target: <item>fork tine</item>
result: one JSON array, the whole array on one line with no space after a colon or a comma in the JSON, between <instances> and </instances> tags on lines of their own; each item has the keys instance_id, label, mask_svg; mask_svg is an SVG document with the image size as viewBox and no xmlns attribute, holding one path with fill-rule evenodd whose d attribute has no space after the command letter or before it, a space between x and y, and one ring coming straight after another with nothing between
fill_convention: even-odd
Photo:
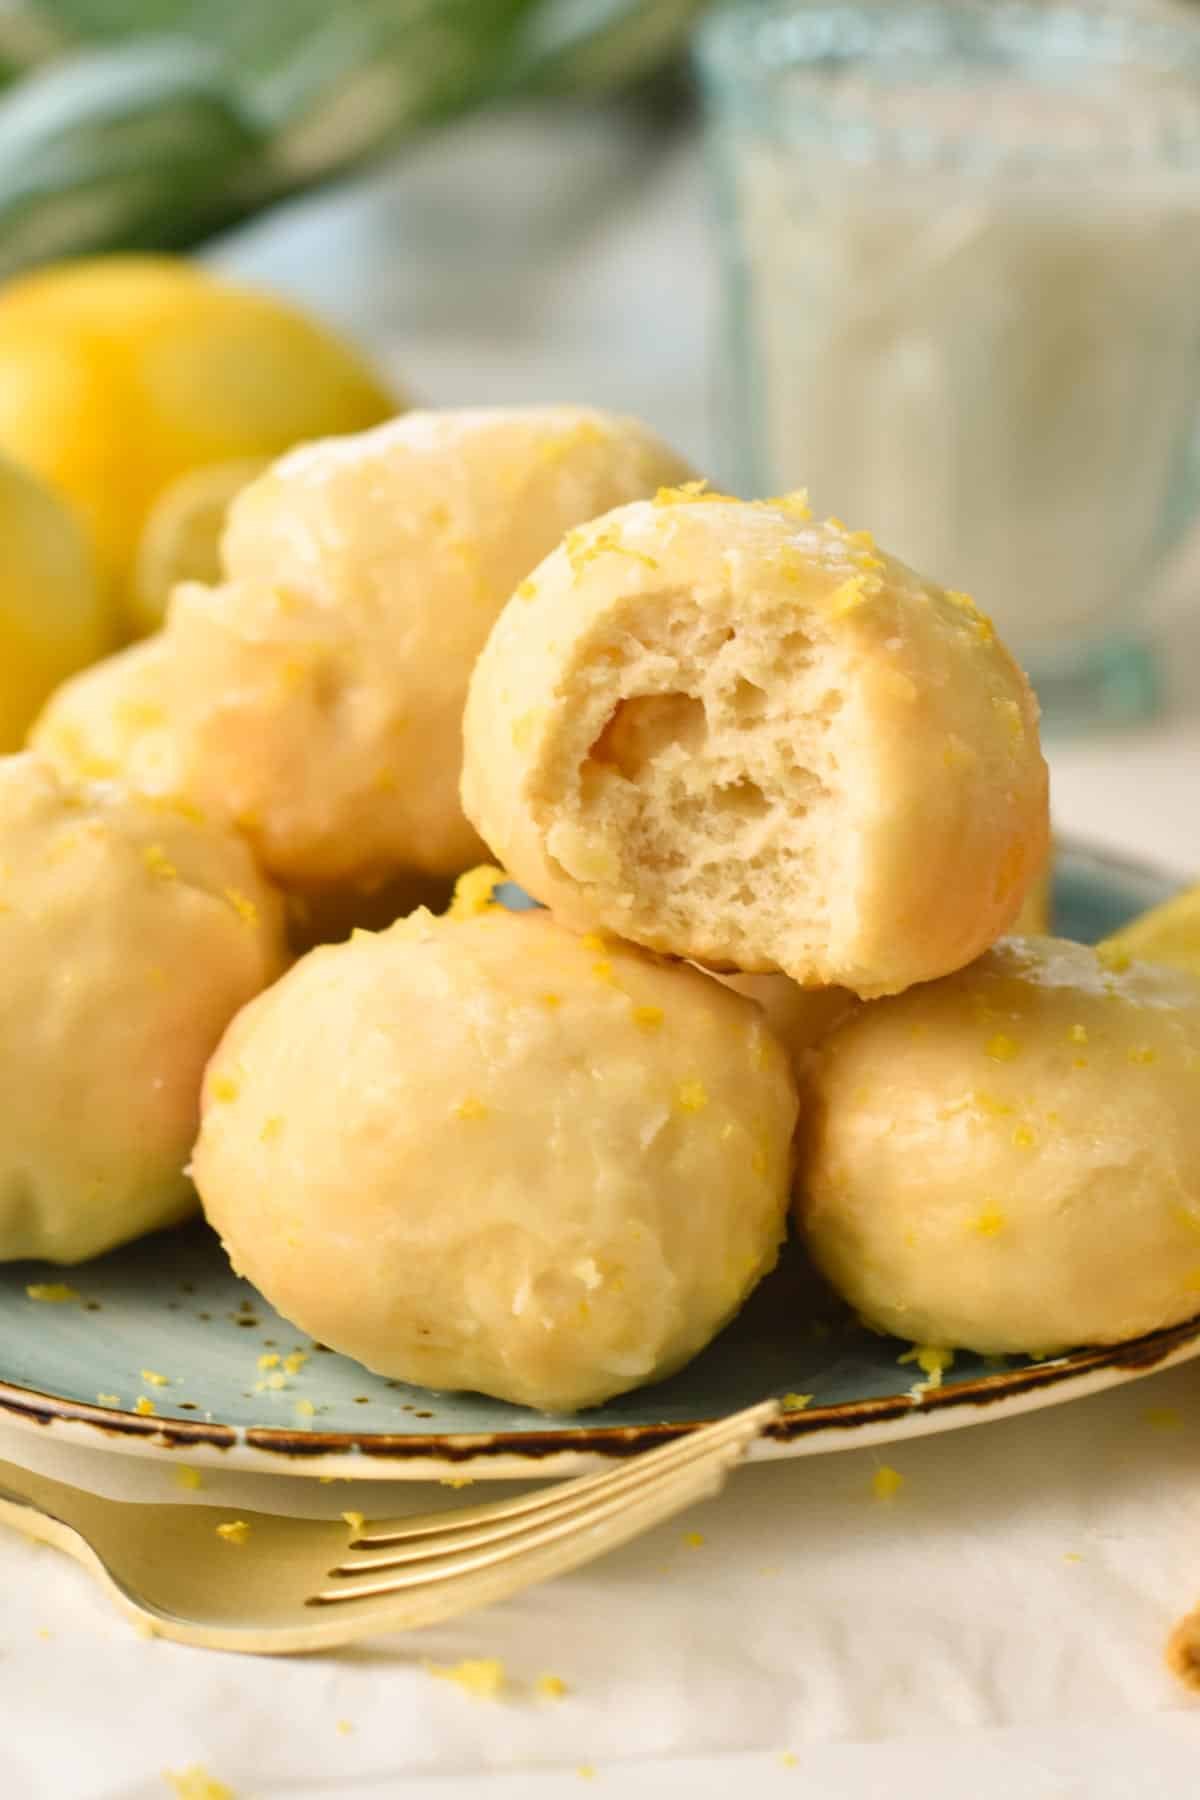
<instances>
[{"instance_id":1,"label":"fork tine","mask_svg":"<svg viewBox=\"0 0 1200 1800\"><path fill-rule=\"evenodd\" d=\"M765 1401L637 1456L630 1462L564 1483L555 1483L510 1500L403 1518L387 1528L367 1529L352 1540L347 1548L374 1550L407 1545L420 1538L452 1538L472 1527L554 1510L600 1488L615 1488L640 1482L647 1467L687 1462L727 1437L739 1437L749 1426L761 1431L779 1415L778 1402Z\"/></svg>"},{"instance_id":2,"label":"fork tine","mask_svg":"<svg viewBox=\"0 0 1200 1800\"><path fill-rule=\"evenodd\" d=\"M552 1541L520 1545L492 1557L476 1556L435 1578L428 1575L386 1577L368 1586L319 1591L306 1604L322 1611L348 1610L347 1601L382 1607L390 1599L398 1620L406 1629L474 1610L592 1560L720 1490L728 1467L716 1456L631 1500L603 1530L556 1532Z\"/></svg>"},{"instance_id":3,"label":"fork tine","mask_svg":"<svg viewBox=\"0 0 1200 1800\"><path fill-rule=\"evenodd\" d=\"M642 1479L630 1492L629 1484L612 1482L599 1494L589 1480L589 1491L572 1510L527 1523L518 1534L503 1533L498 1544L432 1553L425 1566L396 1573L393 1561L368 1561L344 1573L376 1576L368 1582L323 1589L309 1598L309 1605L333 1605L459 1583L499 1596L542 1576L527 1571L545 1566L552 1573L578 1565L721 1487L727 1471L778 1408L773 1401L736 1416L736 1431L694 1435L708 1439L691 1461L666 1460L663 1450L640 1459ZM471 1599L468 1604L488 1604L488 1600Z\"/></svg>"},{"instance_id":4,"label":"fork tine","mask_svg":"<svg viewBox=\"0 0 1200 1800\"><path fill-rule=\"evenodd\" d=\"M418 1563L428 1563L445 1556L524 1535L555 1518L574 1515L607 1498L641 1488L645 1482L702 1459L727 1443L741 1443L747 1431L760 1428L774 1413L773 1402L757 1407L636 1458L634 1462L527 1497L539 1501L538 1506L512 1510L504 1502L495 1510L475 1509L482 1516L464 1525L456 1514L442 1515L446 1527L440 1534L421 1529L410 1536L403 1531L362 1535L348 1548L370 1550L369 1557L341 1563L330 1571L331 1576L351 1577Z\"/></svg>"}]
</instances>

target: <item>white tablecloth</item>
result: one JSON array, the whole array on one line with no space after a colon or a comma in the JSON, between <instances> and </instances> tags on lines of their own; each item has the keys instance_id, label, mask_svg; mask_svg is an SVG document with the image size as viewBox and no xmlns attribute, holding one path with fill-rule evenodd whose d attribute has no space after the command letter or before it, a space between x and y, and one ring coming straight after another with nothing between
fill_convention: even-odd
<instances>
[{"instance_id":1,"label":"white tablecloth","mask_svg":"<svg viewBox=\"0 0 1200 1800\"><path fill-rule=\"evenodd\" d=\"M1200 1790L1200 1712L1161 1665L1170 1622L1200 1596L1200 1375L1188 1366L1072 1406L873 1453L861 1451L742 1470L719 1500L590 1569L456 1625L323 1658L278 1664L203 1654L136 1638L71 1562L0 1534L0 1795L3 1800L162 1800L165 1770L203 1764L244 1799L554 1800L574 1794L803 1797L807 1800L1120 1799ZM580 397L643 412L704 462L709 456L705 340L711 309L696 153L639 125L583 115L555 127L520 115L443 138L350 196L324 196L225 248L223 265L278 281L366 333L423 396L443 403ZM1200 868L1200 659L1193 627L1176 621L1171 641L1172 710L1153 728L1052 746L1058 827L1180 869ZM510 1678L504 1698L478 1701L421 1668L469 1657L501 1658ZM331 1509L429 1504L427 1492L375 1494L311 1485L285 1503ZM870 1477L884 1459L905 1477L894 1501L876 1499ZM541 1672L559 1674L570 1692L554 1703L532 1693ZM21 1452L12 1432L0 1436L0 1456Z\"/></svg>"}]
</instances>

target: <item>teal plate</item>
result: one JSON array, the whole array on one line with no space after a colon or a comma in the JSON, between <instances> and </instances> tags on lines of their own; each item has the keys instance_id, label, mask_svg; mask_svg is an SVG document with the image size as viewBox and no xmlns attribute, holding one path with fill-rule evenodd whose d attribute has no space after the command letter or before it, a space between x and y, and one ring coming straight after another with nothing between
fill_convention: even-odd
<instances>
[{"instance_id":1,"label":"teal plate","mask_svg":"<svg viewBox=\"0 0 1200 1800\"><path fill-rule=\"evenodd\" d=\"M817 1281L794 1246L726 1333L679 1375L576 1417L544 1416L478 1395L437 1394L370 1375L359 1365L312 1343L278 1316L254 1289L233 1275L213 1234L197 1225L142 1241L65 1276L80 1298L55 1304L31 1300L27 1285L62 1283L63 1271L26 1263L0 1268L0 1419L80 1444L248 1470L387 1478L500 1477L576 1474L772 1395L811 1394L809 1406L787 1413L756 1448L765 1457L847 1448L977 1422L1080 1396L1200 1353L1200 1319L1115 1348L1087 1349L1048 1362L997 1364L962 1355L937 1388L913 1395L919 1372L898 1361L906 1346L864 1331ZM1168 895L1176 885L1168 876L1078 848L1060 849L1054 884L1057 930L1091 941ZM139 1395L153 1404L153 1413L135 1411Z\"/></svg>"}]
</instances>

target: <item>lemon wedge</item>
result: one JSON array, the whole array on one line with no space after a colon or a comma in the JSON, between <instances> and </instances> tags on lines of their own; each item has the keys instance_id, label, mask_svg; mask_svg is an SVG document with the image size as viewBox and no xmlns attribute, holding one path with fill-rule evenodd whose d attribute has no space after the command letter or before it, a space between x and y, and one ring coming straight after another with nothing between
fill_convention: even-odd
<instances>
[{"instance_id":1,"label":"lemon wedge","mask_svg":"<svg viewBox=\"0 0 1200 1800\"><path fill-rule=\"evenodd\" d=\"M1138 960L1154 962L1180 968L1200 977L1200 885L1196 885L1136 918L1104 941L1106 950Z\"/></svg>"},{"instance_id":2,"label":"lemon wedge","mask_svg":"<svg viewBox=\"0 0 1200 1800\"><path fill-rule=\"evenodd\" d=\"M1052 930L1052 887L1051 860L1046 866L1027 892L1018 915L1009 929L1011 933L1018 935L1045 935Z\"/></svg>"},{"instance_id":3,"label":"lemon wedge","mask_svg":"<svg viewBox=\"0 0 1200 1800\"><path fill-rule=\"evenodd\" d=\"M58 684L104 653L109 646L108 614L84 535L66 507L40 482L10 462L0 458L0 686L0 753L20 748L27 729L48 695Z\"/></svg>"},{"instance_id":4,"label":"lemon wedge","mask_svg":"<svg viewBox=\"0 0 1200 1800\"><path fill-rule=\"evenodd\" d=\"M152 506L141 534L134 561L132 584L133 606L140 621L161 623L173 587L183 579L215 584L221 577L220 540L228 507L238 492L269 466L268 459L254 457L194 469L168 485Z\"/></svg>"},{"instance_id":5,"label":"lemon wedge","mask_svg":"<svg viewBox=\"0 0 1200 1800\"><path fill-rule=\"evenodd\" d=\"M16 279L0 289L0 451L41 477L72 505L88 533L125 633L149 630L159 623L158 600L146 609L133 573L144 525L165 490L196 468L275 456L305 439L362 431L399 410L399 405L352 345L278 297L232 285L196 265L171 257L117 256L60 264Z\"/></svg>"}]
</instances>

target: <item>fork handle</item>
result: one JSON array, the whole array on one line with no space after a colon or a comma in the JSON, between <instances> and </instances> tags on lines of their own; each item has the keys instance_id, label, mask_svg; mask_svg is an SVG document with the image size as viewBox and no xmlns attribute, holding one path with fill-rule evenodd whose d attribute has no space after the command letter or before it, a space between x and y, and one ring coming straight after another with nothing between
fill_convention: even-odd
<instances>
[{"instance_id":1,"label":"fork handle","mask_svg":"<svg viewBox=\"0 0 1200 1800\"><path fill-rule=\"evenodd\" d=\"M45 1543L71 1556L108 1586L104 1565L83 1534L83 1525L73 1522L94 1498L84 1491L0 1460L0 1525L8 1526L36 1541Z\"/></svg>"}]
</instances>

